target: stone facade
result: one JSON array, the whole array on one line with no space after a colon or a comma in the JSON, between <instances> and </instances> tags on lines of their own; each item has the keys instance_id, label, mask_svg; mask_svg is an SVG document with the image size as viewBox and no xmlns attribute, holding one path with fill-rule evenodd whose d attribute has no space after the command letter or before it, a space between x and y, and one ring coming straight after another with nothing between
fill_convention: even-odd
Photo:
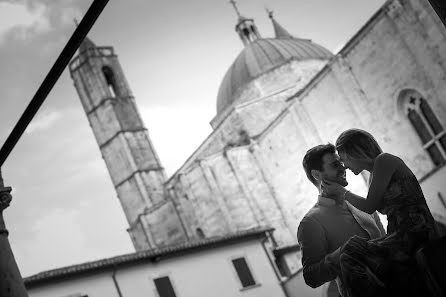
<instances>
[{"instance_id":1,"label":"stone facade","mask_svg":"<svg viewBox=\"0 0 446 297\"><path fill-rule=\"evenodd\" d=\"M164 183L166 179L164 170L151 142L147 131L141 119L132 93L118 60L111 47L96 47L90 40L86 39L80 48L80 54L70 63L70 72L90 124L93 131L129 224L129 233L137 250L169 244L186 240L184 231L172 200L165 194Z\"/></svg>"},{"instance_id":2,"label":"stone facade","mask_svg":"<svg viewBox=\"0 0 446 297\"><path fill-rule=\"evenodd\" d=\"M196 209L192 205L202 204L189 231L193 237L194 228L200 228L208 235L258 224L268 224L276 228L275 237L283 245L296 243L296 229L301 218L316 200L316 189L307 179L301 165L302 158L308 148L321 143L332 142L343 130L353 127L365 129L374 134L385 151L401 156L420 180L430 207L436 219L446 225L446 209L441 195L446 196L446 186L439 181L446 178L444 168L435 165L422 145L420 139L404 112L401 94L408 90L419 92L428 102L442 126L446 127L446 84L446 31L427 1L388 1L336 56L327 63L307 84L288 90L281 89L269 96L255 99L230 108L212 134L189 160L167 181L168 186L180 192L195 191L186 200L182 194L177 194L179 205L185 209ZM350 190L365 194L364 179L353 176L350 180ZM206 179L194 172L199 169L214 173ZM258 79L266 77L272 82L278 79L272 71ZM224 220L208 215L217 212ZM184 179L176 179L176 175L182 175Z\"/></svg>"},{"instance_id":3,"label":"stone facade","mask_svg":"<svg viewBox=\"0 0 446 297\"><path fill-rule=\"evenodd\" d=\"M446 225L446 186L443 182L446 178L444 163L435 165L406 115L404 108L409 94L417 94L426 100L444 130L446 121L446 30L427 1L410 0L406 1L392 0L385 3L344 47L338 54L329 60L290 61L263 74L245 86L236 96L247 96L236 101L213 119L211 123L214 130L189 159L167 180L154 150L139 118L133 99L129 99L128 107L120 109L110 101L101 100L107 96L103 81L95 81L99 67L110 61L124 87L129 89L115 57L103 57L80 66L71 72L130 224L130 233L137 250L195 238L221 235L258 226L272 226L279 245L283 246L296 244L296 231L301 218L316 201L317 190L308 180L302 168L302 159L307 149L315 145L334 141L342 131L354 127L365 129L372 133L385 151L398 155L406 162L420 180L431 210L438 221ZM349 189L360 194L366 194L365 180L360 176L351 176ZM112 128L121 121L120 111L138 122L129 128ZM292 271L298 270L297 257L287 257ZM93 108L97 113L89 114L88 97L99 102ZM116 139L109 138L117 131L122 131ZM104 120L100 118L99 113L111 115ZM125 156L117 154L125 150Z\"/></svg>"}]
</instances>

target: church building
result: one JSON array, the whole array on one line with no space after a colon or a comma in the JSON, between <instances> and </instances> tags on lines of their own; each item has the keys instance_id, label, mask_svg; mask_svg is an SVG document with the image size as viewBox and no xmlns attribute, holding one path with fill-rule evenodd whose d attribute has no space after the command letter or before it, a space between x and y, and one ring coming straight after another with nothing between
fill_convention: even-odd
<instances>
[{"instance_id":1,"label":"church building","mask_svg":"<svg viewBox=\"0 0 446 297\"><path fill-rule=\"evenodd\" d=\"M215 117L210 121L213 131L178 170L168 178L139 113L135 99L113 48L96 46L88 37L79 49L79 56L71 63L70 72L129 224L128 232L137 251L207 237L223 235L256 227L269 226L275 229L274 235L280 246L297 245L296 230L301 218L316 201L317 190L307 179L302 167L302 158L308 148L321 143L333 142L342 131L354 127L365 129L374 135L384 150L402 157L420 180L432 211L439 222L446 224L446 190L444 186L446 151L446 55L445 28L427 1L405 1L394 0L386 2L336 55L310 39L297 37L280 25L270 11L269 15L275 32L275 37L263 37L254 20L240 14L234 3L238 16L235 30L244 47L224 76L217 94ZM360 178L349 181L352 191L364 192L365 180ZM296 269L298 262L291 264L290 272Z\"/></svg>"},{"instance_id":2,"label":"church building","mask_svg":"<svg viewBox=\"0 0 446 297\"><path fill-rule=\"evenodd\" d=\"M79 54L70 65L71 76L106 164L129 225L128 231L136 251L161 248L261 228L273 228L275 262L283 278L292 277L301 271L300 255L296 234L300 220L317 200L317 190L306 177L302 164L303 155L310 147L334 141L341 132L350 128L361 128L373 134L384 151L400 156L412 170L420 182L430 208L439 226L446 226L446 32L445 28L427 0L388 0L346 44L338 53L332 53L309 36L295 36L292 29L287 29L269 12L275 36L265 38L253 19L238 13L235 30L244 47L227 71L216 93L216 114L210 121L213 131L178 170L171 176L167 176L139 113L124 71L112 47L98 46L87 37L79 49ZM349 190L365 195L367 177L362 175L349 178Z\"/></svg>"}]
</instances>

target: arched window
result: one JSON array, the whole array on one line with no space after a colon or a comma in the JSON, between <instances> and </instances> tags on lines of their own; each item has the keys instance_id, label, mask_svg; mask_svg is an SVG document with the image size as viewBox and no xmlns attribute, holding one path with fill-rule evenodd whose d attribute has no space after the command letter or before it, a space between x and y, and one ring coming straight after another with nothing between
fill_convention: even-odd
<instances>
[{"instance_id":1,"label":"arched window","mask_svg":"<svg viewBox=\"0 0 446 297\"><path fill-rule=\"evenodd\" d=\"M242 29L244 36L245 34L246 39L250 40L250 33L248 29L249 28L243 28L243 31Z\"/></svg>"},{"instance_id":2,"label":"arched window","mask_svg":"<svg viewBox=\"0 0 446 297\"><path fill-rule=\"evenodd\" d=\"M423 147L429 155L435 166L445 163L446 159L446 134L444 129L427 101L418 92L411 90L413 91L405 91L404 98L405 112L408 119L417 133L422 143Z\"/></svg>"},{"instance_id":3,"label":"arched window","mask_svg":"<svg viewBox=\"0 0 446 297\"><path fill-rule=\"evenodd\" d=\"M198 238L202 239L205 238L205 235L202 229L200 228L196 228L196 231Z\"/></svg>"},{"instance_id":4,"label":"arched window","mask_svg":"<svg viewBox=\"0 0 446 297\"><path fill-rule=\"evenodd\" d=\"M114 74L111 68L107 66L104 66L102 69L107 85L112 97L116 97L118 93L117 91L117 87Z\"/></svg>"}]
</instances>

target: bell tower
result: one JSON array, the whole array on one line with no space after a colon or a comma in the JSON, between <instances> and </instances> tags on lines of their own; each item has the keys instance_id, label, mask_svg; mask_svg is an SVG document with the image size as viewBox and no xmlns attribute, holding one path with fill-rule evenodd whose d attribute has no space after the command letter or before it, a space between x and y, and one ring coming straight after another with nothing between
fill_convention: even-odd
<instances>
[{"instance_id":1,"label":"bell tower","mask_svg":"<svg viewBox=\"0 0 446 297\"><path fill-rule=\"evenodd\" d=\"M97 142L129 224L128 231L136 250L140 250L162 246L187 240L186 235L179 214L164 188L166 177L165 172L138 111L133 95L114 51L113 47L98 47L89 38L85 38L79 49L79 53L70 64L70 73L91 127Z\"/></svg>"}]
</instances>

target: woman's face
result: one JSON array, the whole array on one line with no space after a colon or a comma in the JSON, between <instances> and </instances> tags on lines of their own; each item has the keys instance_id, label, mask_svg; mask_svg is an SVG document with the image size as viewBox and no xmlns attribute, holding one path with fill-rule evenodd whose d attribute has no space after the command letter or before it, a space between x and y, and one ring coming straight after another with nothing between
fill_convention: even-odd
<instances>
[{"instance_id":1,"label":"woman's face","mask_svg":"<svg viewBox=\"0 0 446 297\"><path fill-rule=\"evenodd\" d=\"M350 170L351 171L356 175L357 175L363 171L363 169L360 165L360 161L359 163L357 159L351 158L343 151L339 151L339 156L342 163L343 163L345 168Z\"/></svg>"}]
</instances>

